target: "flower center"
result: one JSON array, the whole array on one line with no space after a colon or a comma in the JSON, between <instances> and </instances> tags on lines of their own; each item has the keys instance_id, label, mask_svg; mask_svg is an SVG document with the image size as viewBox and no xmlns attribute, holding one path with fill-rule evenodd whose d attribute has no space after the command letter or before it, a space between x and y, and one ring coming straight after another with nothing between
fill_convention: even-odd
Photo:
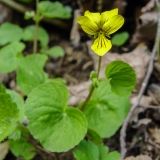
<instances>
[{"instance_id":1,"label":"flower center","mask_svg":"<svg viewBox=\"0 0 160 160\"><path fill-rule=\"evenodd\" d=\"M103 32L103 29L101 28L97 31L101 33Z\"/></svg>"}]
</instances>

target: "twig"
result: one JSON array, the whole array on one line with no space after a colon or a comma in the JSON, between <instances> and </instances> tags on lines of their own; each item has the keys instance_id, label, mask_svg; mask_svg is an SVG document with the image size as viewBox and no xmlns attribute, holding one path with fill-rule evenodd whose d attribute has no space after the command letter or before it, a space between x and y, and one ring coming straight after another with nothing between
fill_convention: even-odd
<instances>
[{"instance_id":1,"label":"twig","mask_svg":"<svg viewBox=\"0 0 160 160\"><path fill-rule=\"evenodd\" d=\"M131 109L126 119L123 124L122 129L121 127L120 138L121 154L121 159L123 160L126 154L126 144L125 140L126 136L126 132L127 126L132 115L135 109L138 105L145 90L147 86L148 82L153 70L154 60L157 50L157 45L160 33L160 13L158 10L158 19L157 32L154 45L151 55L148 69L146 76L142 84L140 91L138 95L137 101L136 103L132 105ZM159 5L158 0L155 0L156 2L157 7L159 8Z\"/></svg>"},{"instance_id":2,"label":"twig","mask_svg":"<svg viewBox=\"0 0 160 160\"><path fill-rule=\"evenodd\" d=\"M31 8L27 8L27 7L20 4L12 0L0 0L0 3L2 3L10 7L15 10L24 14L26 11L30 11L32 10ZM59 19L55 19L43 18L42 21L48 23L49 23L56 26L60 27L64 29L69 29L69 26L67 24L69 23L63 22L63 21Z\"/></svg>"}]
</instances>

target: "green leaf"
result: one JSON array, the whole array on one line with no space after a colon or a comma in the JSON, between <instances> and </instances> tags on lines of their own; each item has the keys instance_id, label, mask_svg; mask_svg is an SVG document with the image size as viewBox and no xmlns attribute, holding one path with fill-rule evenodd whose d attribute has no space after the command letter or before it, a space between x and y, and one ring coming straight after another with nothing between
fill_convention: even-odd
<instances>
[{"instance_id":1,"label":"green leaf","mask_svg":"<svg viewBox=\"0 0 160 160\"><path fill-rule=\"evenodd\" d=\"M120 97L114 94L111 90L108 81L104 80L99 83L99 87L94 89L93 95L91 99L86 106L84 110L84 112L88 121L89 128L95 131L103 138L107 138L115 134L115 133L122 124L127 115L128 112L130 108L129 98L127 97Z\"/></svg>"},{"instance_id":2,"label":"green leaf","mask_svg":"<svg viewBox=\"0 0 160 160\"><path fill-rule=\"evenodd\" d=\"M21 138L21 129L20 131L19 127L16 127L13 131L9 136L8 138L13 140L17 140Z\"/></svg>"},{"instance_id":3,"label":"green leaf","mask_svg":"<svg viewBox=\"0 0 160 160\"><path fill-rule=\"evenodd\" d=\"M17 124L17 125L15 129L13 131L8 137L8 138L13 140L17 140L21 138L21 134L22 135L26 137L29 137L30 133L29 135L29 131L27 127L22 124L18 123Z\"/></svg>"},{"instance_id":4,"label":"green leaf","mask_svg":"<svg viewBox=\"0 0 160 160\"><path fill-rule=\"evenodd\" d=\"M107 78L109 81L111 88L112 92L120 96L129 96L133 90L136 83L136 76L135 72L132 67L128 64L122 61L117 61L119 60L111 62L108 66L107 66L105 70L105 74Z\"/></svg>"},{"instance_id":5,"label":"green leaf","mask_svg":"<svg viewBox=\"0 0 160 160\"><path fill-rule=\"evenodd\" d=\"M29 160L33 158L36 154L35 150L36 150L34 146L27 141L28 140L22 137L21 138L17 140L14 140L10 139L9 142L9 146L12 153L17 157L21 156L22 158L23 156L23 159Z\"/></svg>"},{"instance_id":6,"label":"green leaf","mask_svg":"<svg viewBox=\"0 0 160 160\"><path fill-rule=\"evenodd\" d=\"M118 47L121 46L128 40L129 36L128 32L120 32L122 33L117 33L113 36L111 40L113 45L118 46Z\"/></svg>"},{"instance_id":7,"label":"green leaf","mask_svg":"<svg viewBox=\"0 0 160 160\"><path fill-rule=\"evenodd\" d=\"M99 145L98 147L99 151L99 160L107 160L106 157L107 159L107 155L109 151L109 148L108 147L103 145Z\"/></svg>"},{"instance_id":8,"label":"green leaf","mask_svg":"<svg viewBox=\"0 0 160 160\"><path fill-rule=\"evenodd\" d=\"M116 151L111 152L107 155L106 159L104 159L104 160L120 160L120 157L121 157L120 154ZM103 160L103 159L102 160Z\"/></svg>"},{"instance_id":9,"label":"green leaf","mask_svg":"<svg viewBox=\"0 0 160 160\"><path fill-rule=\"evenodd\" d=\"M63 57L64 55L64 51L62 47L58 46L55 46L46 51L47 54L54 57Z\"/></svg>"},{"instance_id":10,"label":"green leaf","mask_svg":"<svg viewBox=\"0 0 160 160\"><path fill-rule=\"evenodd\" d=\"M40 27L38 29L38 40L40 41L41 47L46 49L47 45L48 47L49 40L49 36L47 32L44 28ZM31 26L28 26L24 29L23 38L24 41L32 41L34 40L35 26L33 25L29 25Z\"/></svg>"},{"instance_id":11,"label":"green leaf","mask_svg":"<svg viewBox=\"0 0 160 160\"><path fill-rule=\"evenodd\" d=\"M98 133L91 129L88 129L87 133L87 137L93 142L96 144L101 144L102 143L102 139Z\"/></svg>"},{"instance_id":12,"label":"green leaf","mask_svg":"<svg viewBox=\"0 0 160 160\"><path fill-rule=\"evenodd\" d=\"M79 143L78 148L73 150L74 158L75 156L76 160L99 160L99 151L97 146L90 141L86 142L85 140L82 140L80 144Z\"/></svg>"},{"instance_id":13,"label":"green leaf","mask_svg":"<svg viewBox=\"0 0 160 160\"><path fill-rule=\"evenodd\" d=\"M41 142L42 146L46 149L55 152L61 152L66 151L72 148L80 142L84 137L87 131L87 122L85 117L83 113L77 109L72 107L67 107L68 99L68 91L66 87L62 84L54 81L50 82L47 82L41 85L40 85L31 92L28 97L26 101L26 114L29 120L29 129L32 135Z\"/></svg>"},{"instance_id":14,"label":"green leaf","mask_svg":"<svg viewBox=\"0 0 160 160\"><path fill-rule=\"evenodd\" d=\"M19 111L19 120L21 123L24 119L24 101L22 97L16 92L12 90L7 89L6 91L10 96L13 102L16 103L17 107Z\"/></svg>"},{"instance_id":15,"label":"green leaf","mask_svg":"<svg viewBox=\"0 0 160 160\"><path fill-rule=\"evenodd\" d=\"M4 45L8 43L13 42L20 41L22 37L23 33L22 27L21 29L18 25L12 24L8 22L5 23L3 23L0 28L0 38L1 36L0 41L0 45Z\"/></svg>"},{"instance_id":16,"label":"green leaf","mask_svg":"<svg viewBox=\"0 0 160 160\"><path fill-rule=\"evenodd\" d=\"M45 82L47 78L47 77L43 69L45 63L47 59L47 56L45 55L33 54L35 55L30 55L26 57L20 58L19 57L18 64L18 69L17 78L16 76L17 83L20 88L24 94L28 95L32 90L32 89Z\"/></svg>"},{"instance_id":17,"label":"green leaf","mask_svg":"<svg viewBox=\"0 0 160 160\"><path fill-rule=\"evenodd\" d=\"M21 53L25 47L26 46L22 43L18 42L14 42L14 43L9 44L4 47L1 49L0 50L0 72L2 73L6 73L14 71L17 67L17 58Z\"/></svg>"},{"instance_id":18,"label":"green leaf","mask_svg":"<svg viewBox=\"0 0 160 160\"><path fill-rule=\"evenodd\" d=\"M109 153L108 154L109 150L107 146L100 145L98 146L100 155L99 160L120 160L120 154L116 151L114 151Z\"/></svg>"},{"instance_id":19,"label":"green leaf","mask_svg":"<svg viewBox=\"0 0 160 160\"><path fill-rule=\"evenodd\" d=\"M63 5L59 2L58 1L54 2L47 1L44 1L40 2L38 6L39 10L40 13L44 16L50 18L62 18L66 19L71 17L71 8L68 6L63 7Z\"/></svg>"},{"instance_id":20,"label":"green leaf","mask_svg":"<svg viewBox=\"0 0 160 160\"><path fill-rule=\"evenodd\" d=\"M10 134L14 129L16 125L17 121L19 117L19 113L16 105L12 100L8 94L6 93L5 89L2 85L1 83L0 86L0 142Z\"/></svg>"}]
</instances>

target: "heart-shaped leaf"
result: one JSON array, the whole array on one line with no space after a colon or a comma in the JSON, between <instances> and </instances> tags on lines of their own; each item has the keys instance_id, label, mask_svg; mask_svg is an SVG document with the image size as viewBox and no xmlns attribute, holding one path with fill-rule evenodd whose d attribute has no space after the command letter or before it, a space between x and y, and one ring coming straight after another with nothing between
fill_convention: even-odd
<instances>
[{"instance_id":1,"label":"heart-shaped leaf","mask_svg":"<svg viewBox=\"0 0 160 160\"><path fill-rule=\"evenodd\" d=\"M136 83L136 76L135 72L132 67L128 64L122 61L113 61L107 66L105 72L107 79L108 79L111 86L111 91L120 96L129 96L133 90Z\"/></svg>"},{"instance_id":2,"label":"heart-shaped leaf","mask_svg":"<svg viewBox=\"0 0 160 160\"><path fill-rule=\"evenodd\" d=\"M129 98L127 97L120 97L116 95L111 91L109 83L107 80L105 80L100 82L98 88L95 88L93 95L91 99L86 106L84 110L84 112L87 118L88 122L89 128L96 131L102 138L106 138L112 136L118 129L122 124L127 115L128 112L130 107Z\"/></svg>"},{"instance_id":3,"label":"heart-shaped leaf","mask_svg":"<svg viewBox=\"0 0 160 160\"><path fill-rule=\"evenodd\" d=\"M29 95L26 101L26 114L29 120L29 127L30 131L34 137L40 141L44 148L54 152L61 152L66 151L72 148L80 142L84 137L87 131L87 122L85 117L83 113L77 109L72 107L67 107L68 99L68 91L66 87L62 84L54 81L50 81L38 86L38 87L33 90L32 91Z\"/></svg>"}]
</instances>

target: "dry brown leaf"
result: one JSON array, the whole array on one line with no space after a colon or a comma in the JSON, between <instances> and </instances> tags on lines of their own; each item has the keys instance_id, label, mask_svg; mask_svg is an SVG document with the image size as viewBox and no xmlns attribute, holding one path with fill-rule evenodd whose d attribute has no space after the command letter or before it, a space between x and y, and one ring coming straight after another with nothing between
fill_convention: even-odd
<instances>
[{"instance_id":1,"label":"dry brown leaf","mask_svg":"<svg viewBox=\"0 0 160 160\"><path fill-rule=\"evenodd\" d=\"M152 132L150 132L152 136L154 139L154 141L152 142L160 144L160 129L156 127L157 128L152 129ZM151 130L150 129L150 131L151 131Z\"/></svg>"},{"instance_id":2,"label":"dry brown leaf","mask_svg":"<svg viewBox=\"0 0 160 160\"><path fill-rule=\"evenodd\" d=\"M139 114L144 112L147 108L147 107L151 105L153 101L151 97L147 96L142 96L141 101L140 99L139 107L136 108L130 120L130 122L133 122L138 123L138 118ZM132 105L136 103L135 102L137 101L137 96L132 96L131 99L131 103Z\"/></svg>"},{"instance_id":3,"label":"dry brown leaf","mask_svg":"<svg viewBox=\"0 0 160 160\"><path fill-rule=\"evenodd\" d=\"M137 25L135 33L133 35L132 39L131 39L129 47L132 48L133 48L138 44L141 42L146 42L150 40L153 40L155 37L157 29L158 14L157 14L155 1L154 0L150 0L141 10L142 14L137 21Z\"/></svg>"},{"instance_id":4,"label":"dry brown leaf","mask_svg":"<svg viewBox=\"0 0 160 160\"><path fill-rule=\"evenodd\" d=\"M136 30L130 42L130 47L133 48L138 44L141 42L146 42L150 40L154 40L156 34L157 28L158 15L157 11L153 10L153 11L143 13L137 21L137 25Z\"/></svg>"},{"instance_id":5,"label":"dry brown leaf","mask_svg":"<svg viewBox=\"0 0 160 160\"><path fill-rule=\"evenodd\" d=\"M9 150L8 141L7 141L0 143L0 160L4 160L4 159L6 156Z\"/></svg>"},{"instance_id":6,"label":"dry brown leaf","mask_svg":"<svg viewBox=\"0 0 160 160\"><path fill-rule=\"evenodd\" d=\"M124 159L126 160L153 160L147 155L140 155L135 157L131 156Z\"/></svg>"},{"instance_id":7,"label":"dry brown leaf","mask_svg":"<svg viewBox=\"0 0 160 160\"><path fill-rule=\"evenodd\" d=\"M141 126L142 125L147 125L152 122L152 120L148 118L144 118L144 119L137 120L139 121L137 123L132 125L132 128L137 128Z\"/></svg>"},{"instance_id":8,"label":"dry brown leaf","mask_svg":"<svg viewBox=\"0 0 160 160\"><path fill-rule=\"evenodd\" d=\"M150 85L149 84L148 90L151 92L158 102L159 104L160 102L160 98L159 100L160 96L160 85L153 83Z\"/></svg>"},{"instance_id":9,"label":"dry brown leaf","mask_svg":"<svg viewBox=\"0 0 160 160\"><path fill-rule=\"evenodd\" d=\"M142 13L149 12L147 11L155 10L156 7L155 0L150 0L146 5L146 6L141 9Z\"/></svg>"},{"instance_id":10,"label":"dry brown leaf","mask_svg":"<svg viewBox=\"0 0 160 160\"><path fill-rule=\"evenodd\" d=\"M73 106L77 105L82 102L84 101L88 94L88 88L91 83L91 81L86 81L88 82L83 82L77 85L68 87L68 88L70 92L69 101L69 105Z\"/></svg>"},{"instance_id":11,"label":"dry brown leaf","mask_svg":"<svg viewBox=\"0 0 160 160\"><path fill-rule=\"evenodd\" d=\"M145 96L143 95L139 104L139 106L144 107L142 108L147 108L148 107L152 104L153 100L151 97L147 96ZM136 96L132 96L131 99L131 103L132 105L136 103L134 102L136 102L138 97Z\"/></svg>"}]
</instances>

